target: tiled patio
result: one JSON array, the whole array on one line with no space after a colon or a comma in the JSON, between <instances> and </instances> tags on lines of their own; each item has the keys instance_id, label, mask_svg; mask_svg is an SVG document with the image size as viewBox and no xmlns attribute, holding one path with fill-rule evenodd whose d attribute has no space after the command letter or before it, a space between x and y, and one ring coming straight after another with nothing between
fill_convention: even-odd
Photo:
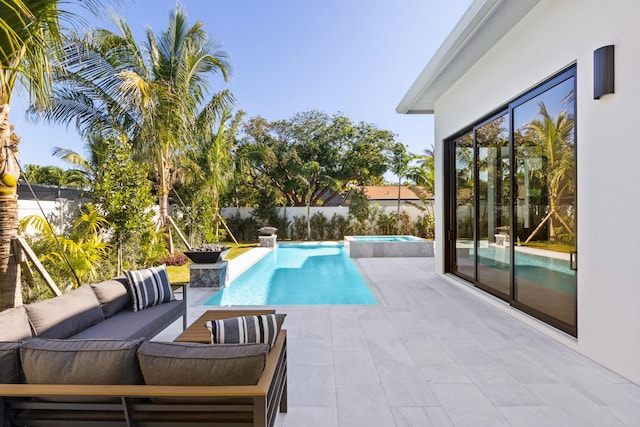
<instances>
[{"instance_id":1,"label":"tiled patio","mask_svg":"<svg viewBox=\"0 0 640 427\"><path fill-rule=\"evenodd\" d=\"M285 327L288 331L289 413L278 415L276 425L280 427L331 426L351 427L430 426L640 426L640 388L546 336L472 294L436 276L432 258L363 258L355 261L381 302L374 306L290 306L273 308L288 314ZM189 321L210 307L201 305L211 294L211 290L191 289L189 296ZM177 322L156 339L171 339L180 331ZM229 269L239 271L239 260Z\"/></svg>"}]
</instances>

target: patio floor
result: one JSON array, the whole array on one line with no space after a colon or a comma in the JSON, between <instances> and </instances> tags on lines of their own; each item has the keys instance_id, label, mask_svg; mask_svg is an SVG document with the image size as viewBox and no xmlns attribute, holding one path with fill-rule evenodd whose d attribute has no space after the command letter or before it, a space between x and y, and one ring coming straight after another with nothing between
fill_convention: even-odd
<instances>
[{"instance_id":1,"label":"patio floor","mask_svg":"<svg viewBox=\"0 0 640 427\"><path fill-rule=\"evenodd\" d=\"M374 306L281 306L273 308L288 315L284 325L288 332L289 412L277 416L276 427L334 426L348 427L433 426L608 426L640 425L640 388L470 293L436 276L432 258L363 258L355 261L381 303ZM201 304L212 295L211 290L189 289L189 322L211 307ZM180 331L178 321L155 339L172 340ZM230 266L231 275L242 262L233 260Z\"/></svg>"}]
</instances>

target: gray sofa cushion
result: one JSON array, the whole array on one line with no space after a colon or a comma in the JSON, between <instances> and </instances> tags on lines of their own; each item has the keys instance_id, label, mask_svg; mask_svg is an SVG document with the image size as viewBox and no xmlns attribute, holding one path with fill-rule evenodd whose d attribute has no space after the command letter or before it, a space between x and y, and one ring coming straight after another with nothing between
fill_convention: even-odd
<instances>
[{"instance_id":1,"label":"gray sofa cushion","mask_svg":"<svg viewBox=\"0 0 640 427\"><path fill-rule=\"evenodd\" d=\"M19 307L7 309L0 313L0 341L14 341L16 342L32 336L32 332L28 316L24 306L19 306Z\"/></svg>"},{"instance_id":2,"label":"gray sofa cushion","mask_svg":"<svg viewBox=\"0 0 640 427\"><path fill-rule=\"evenodd\" d=\"M73 339L98 339L102 338L123 339L151 338L161 330L168 326L181 316L184 312L184 303L180 299L158 305L152 306L138 312L134 312L129 309L124 310L102 322L80 332L72 336Z\"/></svg>"},{"instance_id":3,"label":"gray sofa cushion","mask_svg":"<svg viewBox=\"0 0 640 427\"><path fill-rule=\"evenodd\" d=\"M43 301L27 305L25 307L35 335L44 338L67 338L88 327L100 322L105 318L97 298L89 285L84 285L66 294Z\"/></svg>"},{"instance_id":4,"label":"gray sofa cushion","mask_svg":"<svg viewBox=\"0 0 640 427\"><path fill-rule=\"evenodd\" d=\"M108 318L120 311L131 308L131 300L127 290L127 280L123 277L119 277L113 279L90 285L96 296L97 297L103 311L105 318Z\"/></svg>"},{"instance_id":5,"label":"gray sofa cushion","mask_svg":"<svg viewBox=\"0 0 640 427\"><path fill-rule=\"evenodd\" d=\"M27 383L42 384L143 384L142 378L136 356L136 352L142 340L60 340L33 338L20 344L20 356L24 373ZM56 401L104 401L104 398L78 397L55 397L47 400Z\"/></svg>"},{"instance_id":6,"label":"gray sofa cushion","mask_svg":"<svg viewBox=\"0 0 640 427\"><path fill-rule=\"evenodd\" d=\"M0 342L0 383L6 384L10 384L23 382L22 370L19 358L19 343L13 342Z\"/></svg>"},{"instance_id":7,"label":"gray sofa cushion","mask_svg":"<svg viewBox=\"0 0 640 427\"><path fill-rule=\"evenodd\" d=\"M138 359L145 383L149 385L190 385L194 386L247 385L256 385L264 369L269 349L267 344L215 344L158 342L144 341L138 350ZM164 398L153 400L159 402L183 402L182 398ZM211 400L206 398L199 399L189 398L191 403L202 403Z\"/></svg>"}]
</instances>

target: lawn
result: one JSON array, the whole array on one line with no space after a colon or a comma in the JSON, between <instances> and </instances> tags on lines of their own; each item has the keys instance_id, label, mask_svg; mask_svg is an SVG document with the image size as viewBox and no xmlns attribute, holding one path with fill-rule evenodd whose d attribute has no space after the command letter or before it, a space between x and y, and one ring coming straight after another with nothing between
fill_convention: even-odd
<instances>
[{"instance_id":1,"label":"lawn","mask_svg":"<svg viewBox=\"0 0 640 427\"><path fill-rule=\"evenodd\" d=\"M182 283L189 282L190 278L188 264L180 266L167 266L167 271L171 283ZM250 250L259 244L255 242L251 242L249 243L241 243L237 244L233 243L225 243L225 245L230 246L231 250L225 255L224 259L229 260L234 258Z\"/></svg>"}]
</instances>

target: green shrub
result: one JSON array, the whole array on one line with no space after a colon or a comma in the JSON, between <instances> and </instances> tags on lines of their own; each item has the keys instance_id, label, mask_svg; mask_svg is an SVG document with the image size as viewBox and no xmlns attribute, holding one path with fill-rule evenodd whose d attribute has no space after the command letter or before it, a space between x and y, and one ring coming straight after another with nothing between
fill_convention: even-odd
<instances>
[{"instance_id":1,"label":"green shrub","mask_svg":"<svg viewBox=\"0 0 640 427\"><path fill-rule=\"evenodd\" d=\"M225 219L227 224L227 225L235 237L238 241L257 241L258 229L262 226L255 217L241 218L240 213L236 212L235 214Z\"/></svg>"},{"instance_id":2,"label":"green shrub","mask_svg":"<svg viewBox=\"0 0 640 427\"><path fill-rule=\"evenodd\" d=\"M345 235L350 235L351 232L349 218L340 214L334 213L332 217L329 221L327 229L327 238L333 240L342 240Z\"/></svg>"},{"instance_id":3,"label":"green shrub","mask_svg":"<svg viewBox=\"0 0 640 427\"><path fill-rule=\"evenodd\" d=\"M396 227L397 223L397 212L392 212L388 214L384 213L380 214L378 218L377 225L378 233L382 235L390 235L395 234Z\"/></svg>"},{"instance_id":4,"label":"green shrub","mask_svg":"<svg viewBox=\"0 0 640 427\"><path fill-rule=\"evenodd\" d=\"M291 229L291 235L292 239L297 240L306 240L307 234L307 220L306 216L293 216L293 223Z\"/></svg>"},{"instance_id":5,"label":"green shrub","mask_svg":"<svg viewBox=\"0 0 640 427\"><path fill-rule=\"evenodd\" d=\"M435 219L433 215L426 213L423 215L419 216L415 223L416 236L421 237L432 239L435 237Z\"/></svg>"},{"instance_id":6,"label":"green shrub","mask_svg":"<svg viewBox=\"0 0 640 427\"><path fill-rule=\"evenodd\" d=\"M317 212L312 215L310 219L311 235L311 240L324 240L326 236L327 228L328 224L328 220L325 215L321 212Z\"/></svg>"}]
</instances>

